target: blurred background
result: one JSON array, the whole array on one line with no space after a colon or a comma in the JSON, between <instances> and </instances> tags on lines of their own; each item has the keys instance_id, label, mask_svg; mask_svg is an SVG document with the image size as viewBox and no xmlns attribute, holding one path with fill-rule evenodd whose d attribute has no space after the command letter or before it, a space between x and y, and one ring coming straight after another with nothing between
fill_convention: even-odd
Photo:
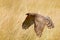
<instances>
[{"instance_id":1,"label":"blurred background","mask_svg":"<svg viewBox=\"0 0 60 40\"><path fill-rule=\"evenodd\" d=\"M60 0L0 0L0 40L60 40ZM49 16L52 20L55 26L53 29L48 29L46 26L41 37L36 36L36 34L34 30L34 26L33 28L34 25L32 25L29 29L25 30L21 28L23 27L21 26L23 21L25 20L26 16L25 14L28 12L34 13L38 13L44 16Z\"/></svg>"}]
</instances>

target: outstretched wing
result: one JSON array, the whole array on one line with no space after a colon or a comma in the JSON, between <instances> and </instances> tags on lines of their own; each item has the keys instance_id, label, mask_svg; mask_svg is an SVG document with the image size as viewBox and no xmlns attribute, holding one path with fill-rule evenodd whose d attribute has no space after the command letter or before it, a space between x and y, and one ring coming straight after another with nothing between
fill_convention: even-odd
<instances>
[{"instance_id":1,"label":"outstretched wing","mask_svg":"<svg viewBox=\"0 0 60 40\"><path fill-rule=\"evenodd\" d=\"M45 26L45 24L42 20L41 22L38 18L38 20L35 20L34 27L35 33L36 31L37 36L41 37L43 30Z\"/></svg>"},{"instance_id":2,"label":"outstretched wing","mask_svg":"<svg viewBox=\"0 0 60 40\"><path fill-rule=\"evenodd\" d=\"M49 29L54 28L54 25L51 19L49 18L51 17L46 17L47 23L47 25Z\"/></svg>"},{"instance_id":3,"label":"outstretched wing","mask_svg":"<svg viewBox=\"0 0 60 40\"><path fill-rule=\"evenodd\" d=\"M22 24L22 28L25 29L29 28L34 22L32 21L34 20L32 16L27 16L23 23Z\"/></svg>"}]
</instances>

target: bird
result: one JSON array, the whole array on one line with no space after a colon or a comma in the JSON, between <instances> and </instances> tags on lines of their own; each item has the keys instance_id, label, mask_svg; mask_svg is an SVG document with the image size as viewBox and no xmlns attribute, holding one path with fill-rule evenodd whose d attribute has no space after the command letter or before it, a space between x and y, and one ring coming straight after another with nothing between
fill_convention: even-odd
<instances>
[{"instance_id":1,"label":"bird","mask_svg":"<svg viewBox=\"0 0 60 40\"><path fill-rule=\"evenodd\" d=\"M22 24L22 28L24 29L28 29L33 23L34 25L34 30L37 36L41 37L43 31L46 25L48 28L49 29L54 28L54 24L52 20L49 16L45 16L47 17L40 15L42 14L34 13L26 13L27 17L25 19Z\"/></svg>"}]
</instances>

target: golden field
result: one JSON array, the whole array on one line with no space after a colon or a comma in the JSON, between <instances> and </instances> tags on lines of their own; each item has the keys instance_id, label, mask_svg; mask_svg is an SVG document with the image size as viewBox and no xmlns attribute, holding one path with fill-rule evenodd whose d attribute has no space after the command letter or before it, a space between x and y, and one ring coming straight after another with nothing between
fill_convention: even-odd
<instances>
[{"instance_id":1,"label":"golden field","mask_svg":"<svg viewBox=\"0 0 60 40\"><path fill-rule=\"evenodd\" d=\"M0 0L0 40L60 40L60 0ZM52 29L48 29L46 26L41 37L40 38L36 36L36 33L35 33L33 25L28 29L26 30L22 29L22 25L21 27L23 21L25 20L26 16L25 14L28 12L35 13L43 14L41 15L46 16L52 17L50 18L53 20L54 24L55 27Z\"/></svg>"}]
</instances>

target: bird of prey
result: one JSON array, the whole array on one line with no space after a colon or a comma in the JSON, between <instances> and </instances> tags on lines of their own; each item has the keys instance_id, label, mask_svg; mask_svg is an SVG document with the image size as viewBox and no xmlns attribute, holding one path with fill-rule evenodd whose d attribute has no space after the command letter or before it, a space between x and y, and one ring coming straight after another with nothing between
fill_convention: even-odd
<instances>
[{"instance_id":1,"label":"bird of prey","mask_svg":"<svg viewBox=\"0 0 60 40\"><path fill-rule=\"evenodd\" d=\"M54 25L51 19L49 18L51 17L45 17L39 14L35 13L28 13L26 14L27 16L23 23L22 24L22 28L24 29L28 29L33 23L34 25L34 29L36 33L36 35L41 37L43 30L45 26L46 25L49 29L54 28Z\"/></svg>"}]
</instances>

